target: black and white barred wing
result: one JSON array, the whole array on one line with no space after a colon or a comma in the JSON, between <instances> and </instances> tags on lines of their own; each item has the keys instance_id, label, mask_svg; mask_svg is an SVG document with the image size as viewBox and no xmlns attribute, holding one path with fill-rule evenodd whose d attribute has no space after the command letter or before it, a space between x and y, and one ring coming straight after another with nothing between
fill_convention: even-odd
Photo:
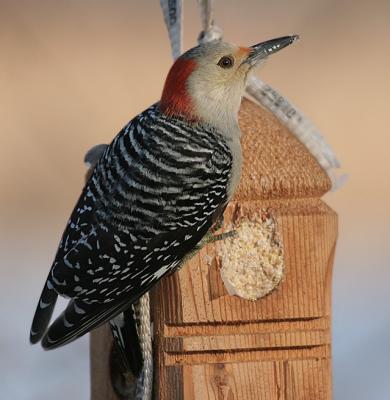
<instances>
[{"instance_id":1,"label":"black and white barred wing","mask_svg":"<svg viewBox=\"0 0 390 400\"><path fill-rule=\"evenodd\" d=\"M53 348L72 340L116 315L139 297L163 276L174 270L186 254L191 251L207 232L227 202L227 187L231 166L231 154L219 135L204 129L195 130L179 120L173 122L160 114L156 108L152 108L134 120L115 138L98 163L73 214L65 233L48 281L55 291L73 299L65 311L50 328L43 342L45 347ZM45 327L39 326L39 333Z\"/></svg>"}]
</instances>

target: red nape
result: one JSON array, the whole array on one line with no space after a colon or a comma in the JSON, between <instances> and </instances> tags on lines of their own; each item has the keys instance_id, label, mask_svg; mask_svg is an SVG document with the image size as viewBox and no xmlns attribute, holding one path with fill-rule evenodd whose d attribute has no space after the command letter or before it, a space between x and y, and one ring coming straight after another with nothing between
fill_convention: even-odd
<instances>
[{"instance_id":1,"label":"red nape","mask_svg":"<svg viewBox=\"0 0 390 400\"><path fill-rule=\"evenodd\" d=\"M172 116L182 116L192 120L196 119L194 115L193 105L189 94L187 90L187 79L194 70L196 66L196 62L191 59L185 59L179 58L173 65L170 70L166 79L161 99L160 106L162 112L167 115Z\"/></svg>"}]
</instances>

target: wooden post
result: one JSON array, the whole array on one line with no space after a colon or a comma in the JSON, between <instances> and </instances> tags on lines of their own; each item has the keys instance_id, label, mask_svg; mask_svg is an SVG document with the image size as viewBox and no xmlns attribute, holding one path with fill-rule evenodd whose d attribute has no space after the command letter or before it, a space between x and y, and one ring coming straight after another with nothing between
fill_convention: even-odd
<instances>
[{"instance_id":1,"label":"wooden post","mask_svg":"<svg viewBox=\"0 0 390 400\"><path fill-rule=\"evenodd\" d=\"M328 400L332 398L331 367L331 284L333 259L337 235L337 215L319 198L331 188L329 178L304 146L267 111L245 99L240 114L240 123L243 133L244 167L240 186L237 194L225 213L225 226L239 227L240 221L251 220L265 212L272 217L283 250L284 278L270 294L255 301L229 295L220 275L222 244L218 242L208 245L178 272L162 280L152 291L152 315L154 332L155 382L155 398L161 400ZM92 333L91 352L92 400L116 399L109 386L107 371L109 340L104 327Z\"/></svg>"}]
</instances>

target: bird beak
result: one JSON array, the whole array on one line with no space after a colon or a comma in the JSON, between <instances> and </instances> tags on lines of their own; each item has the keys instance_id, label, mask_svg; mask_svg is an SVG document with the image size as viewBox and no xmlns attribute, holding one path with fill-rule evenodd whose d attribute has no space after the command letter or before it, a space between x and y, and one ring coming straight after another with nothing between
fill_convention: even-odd
<instances>
[{"instance_id":1,"label":"bird beak","mask_svg":"<svg viewBox=\"0 0 390 400\"><path fill-rule=\"evenodd\" d=\"M270 55L277 52L282 49L288 46L300 38L298 35L292 35L290 36L286 36L270 40L254 45L249 48L251 50L246 60L251 66L255 66L257 64L261 61L265 59Z\"/></svg>"}]
</instances>

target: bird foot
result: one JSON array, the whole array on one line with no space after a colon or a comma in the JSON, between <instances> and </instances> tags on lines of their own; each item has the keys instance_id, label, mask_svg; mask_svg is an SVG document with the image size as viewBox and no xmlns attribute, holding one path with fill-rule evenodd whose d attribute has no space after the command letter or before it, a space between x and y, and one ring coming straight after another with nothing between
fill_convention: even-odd
<instances>
[{"instance_id":1,"label":"bird foot","mask_svg":"<svg viewBox=\"0 0 390 400\"><path fill-rule=\"evenodd\" d=\"M212 243L229 238L237 236L237 232L234 230L215 235L213 233L214 229L208 232L204 237L196 246L193 250L184 257L179 267L177 268L179 269L196 254L206 245Z\"/></svg>"},{"instance_id":2,"label":"bird foot","mask_svg":"<svg viewBox=\"0 0 390 400\"><path fill-rule=\"evenodd\" d=\"M230 238L237 236L237 231L233 230L230 231L215 235L210 235L210 236L204 244L207 244L212 243Z\"/></svg>"}]
</instances>

